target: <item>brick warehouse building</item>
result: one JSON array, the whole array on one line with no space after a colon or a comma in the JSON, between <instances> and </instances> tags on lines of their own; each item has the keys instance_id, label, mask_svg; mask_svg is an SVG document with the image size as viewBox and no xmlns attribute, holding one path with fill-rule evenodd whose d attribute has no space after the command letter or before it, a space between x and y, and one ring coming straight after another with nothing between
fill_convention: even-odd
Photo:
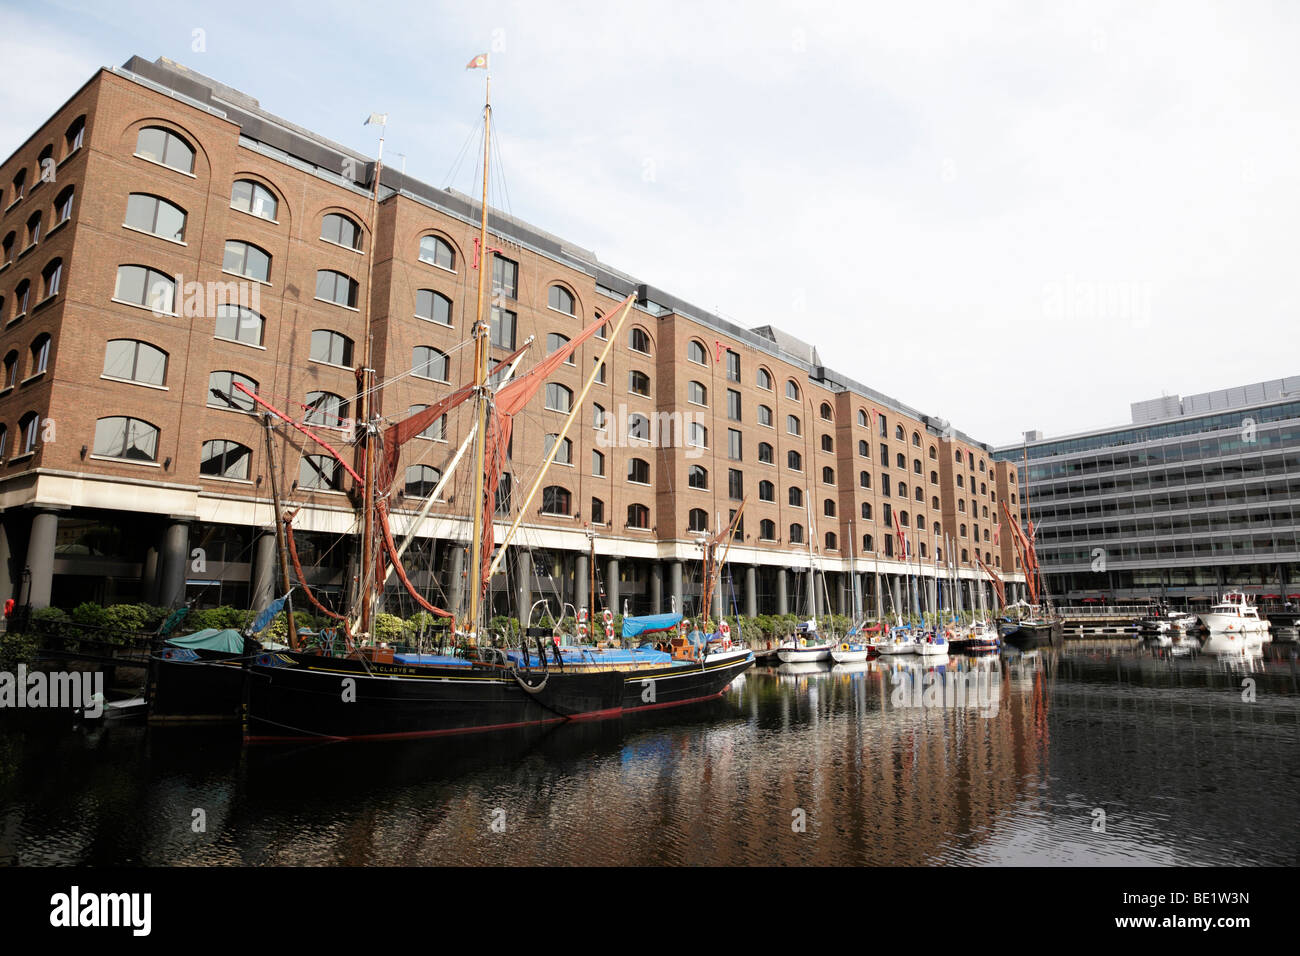
<instances>
[{"instance_id":1,"label":"brick warehouse building","mask_svg":"<svg viewBox=\"0 0 1300 956\"><path fill-rule=\"evenodd\" d=\"M0 308L6 376L0 393L0 596L39 606L133 600L262 606L278 588L270 472L260 418L231 386L240 381L342 446L349 440L368 303L381 413L389 422L473 379L470 334L476 306L478 203L383 168L372 232L373 161L262 111L254 99L168 61L132 58L122 68L101 70L0 167ZM993 461L990 447L822 365L814 348L775 328L742 329L601 263L587 251L495 211L489 218L495 360L534 336L524 368L634 292L638 301L512 548L511 573L493 582L493 607L501 613L538 595L585 604L590 573L588 527L594 528L599 584L610 606L636 613L693 608L698 599L699 531L724 525L746 495L743 526L732 546L726 595L743 613L806 612L815 554L819 608L848 612L855 587L868 614L901 605L905 574L933 580L949 557L957 563L969 603L985 578L974 565L975 552L1022 583L1008 535L999 535L998 495L1017 493L1015 463ZM468 527L456 484L416 528L417 512L470 429L465 408L406 445L392 506L396 534L414 533L411 580L454 607L462 596ZM345 591L355 564L355 515L341 469L306 443L278 443L276 468L285 500L299 508L296 537L307 581L335 602ZM498 510L504 521L513 514L605 341L586 342L518 419ZM651 443L645 429L670 419L686 440ZM920 560L903 563L895 536L900 525ZM213 305L212 287L245 297ZM390 587L392 610L410 611Z\"/></svg>"}]
</instances>

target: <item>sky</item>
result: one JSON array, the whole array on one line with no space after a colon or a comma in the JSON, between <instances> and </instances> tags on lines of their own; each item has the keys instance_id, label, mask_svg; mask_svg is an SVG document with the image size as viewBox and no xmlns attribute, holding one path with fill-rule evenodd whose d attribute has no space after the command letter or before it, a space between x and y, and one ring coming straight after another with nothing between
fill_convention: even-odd
<instances>
[{"instance_id":1,"label":"sky","mask_svg":"<svg viewBox=\"0 0 1300 956\"><path fill-rule=\"evenodd\" d=\"M1058 435L1129 421L1129 403L1168 394L1188 394L1299 374L1300 260L1300 5L1285 2L1005 3L638 2L312 3L57 2L19 5L0 0L0 57L10 81L0 85L0 155L8 156L100 67L164 55L258 98L264 109L371 156L378 146L369 113L388 112L385 160L430 185L476 193L474 151L483 96L483 72L464 70L475 53L491 53L496 156L501 178L491 203L598 255L601 261L746 328L772 324L815 344L827 365L992 445L1015 443L1028 428Z\"/></svg>"}]
</instances>

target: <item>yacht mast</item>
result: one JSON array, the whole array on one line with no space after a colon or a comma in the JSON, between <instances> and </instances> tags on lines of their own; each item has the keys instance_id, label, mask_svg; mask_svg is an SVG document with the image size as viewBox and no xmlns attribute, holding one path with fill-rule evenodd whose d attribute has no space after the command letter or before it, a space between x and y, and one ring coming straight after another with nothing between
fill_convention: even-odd
<instances>
[{"instance_id":1,"label":"yacht mast","mask_svg":"<svg viewBox=\"0 0 1300 956\"><path fill-rule=\"evenodd\" d=\"M373 397L375 393L375 372L373 366L372 306L373 302L373 270L376 251L375 238L378 214L380 177L382 172L382 155L387 113L379 117L381 130L373 180L370 225L370 248L367 263L366 301L363 340L364 357L361 371L357 421L362 431L360 438L363 443L363 518L359 631L361 635L370 635L375 600L376 554L374 538L374 503L375 499L374 448Z\"/></svg>"},{"instance_id":2,"label":"yacht mast","mask_svg":"<svg viewBox=\"0 0 1300 956\"><path fill-rule=\"evenodd\" d=\"M470 575L473 586L470 590L469 610L463 626L472 644L476 639L481 594L482 530L481 526L485 477L484 473L487 403L485 387L490 343L490 320L485 314L486 275L489 268L487 240L488 194L491 114L489 73L486 77L484 116L483 182L479 244L479 269L477 293L477 319L473 332L475 344L475 415L476 427L474 488L472 500Z\"/></svg>"}]
</instances>

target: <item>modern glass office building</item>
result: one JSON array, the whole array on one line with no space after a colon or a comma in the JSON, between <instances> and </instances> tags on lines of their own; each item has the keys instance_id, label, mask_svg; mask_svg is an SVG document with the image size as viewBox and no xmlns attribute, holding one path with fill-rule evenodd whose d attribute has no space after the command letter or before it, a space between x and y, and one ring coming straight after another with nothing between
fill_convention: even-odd
<instances>
[{"instance_id":1,"label":"modern glass office building","mask_svg":"<svg viewBox=\"0 0 1300 956\"><path fill-rule=\"evenodd\" d=\"M1022 516L1034 521L1038 551L1048 590L1057 601L1123 603L1153 599L1194 606L1216 599L1226 589L1244 590L1265 606L1300 598L1300 376L1184 397L1168 396L1132 405L1132 424L1050 439L1029 431L1023 444L997 449L995 458L1018 463L1028 456L1028 469L1021 468Z\"/></svg>"}]
</instances>

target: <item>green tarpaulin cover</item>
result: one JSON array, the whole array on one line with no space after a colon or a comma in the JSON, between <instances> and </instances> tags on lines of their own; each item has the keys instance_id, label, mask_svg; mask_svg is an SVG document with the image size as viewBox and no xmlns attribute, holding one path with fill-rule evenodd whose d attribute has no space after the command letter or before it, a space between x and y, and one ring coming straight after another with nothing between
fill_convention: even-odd
<instances>
[{"instance_id":1,"label":"green tarpaulin cover","mask_svg":"<svg viewBox=\"0 0 1300 956\"><path fill-rule=\"evenodd\" d=\"M174 637L167 640L169 645L193 649L202 649L237 654L242 654L244 649L244 640L241 634L233 629L219 629L208 628L186 635Z\"/></svg>"}]
</instances>

